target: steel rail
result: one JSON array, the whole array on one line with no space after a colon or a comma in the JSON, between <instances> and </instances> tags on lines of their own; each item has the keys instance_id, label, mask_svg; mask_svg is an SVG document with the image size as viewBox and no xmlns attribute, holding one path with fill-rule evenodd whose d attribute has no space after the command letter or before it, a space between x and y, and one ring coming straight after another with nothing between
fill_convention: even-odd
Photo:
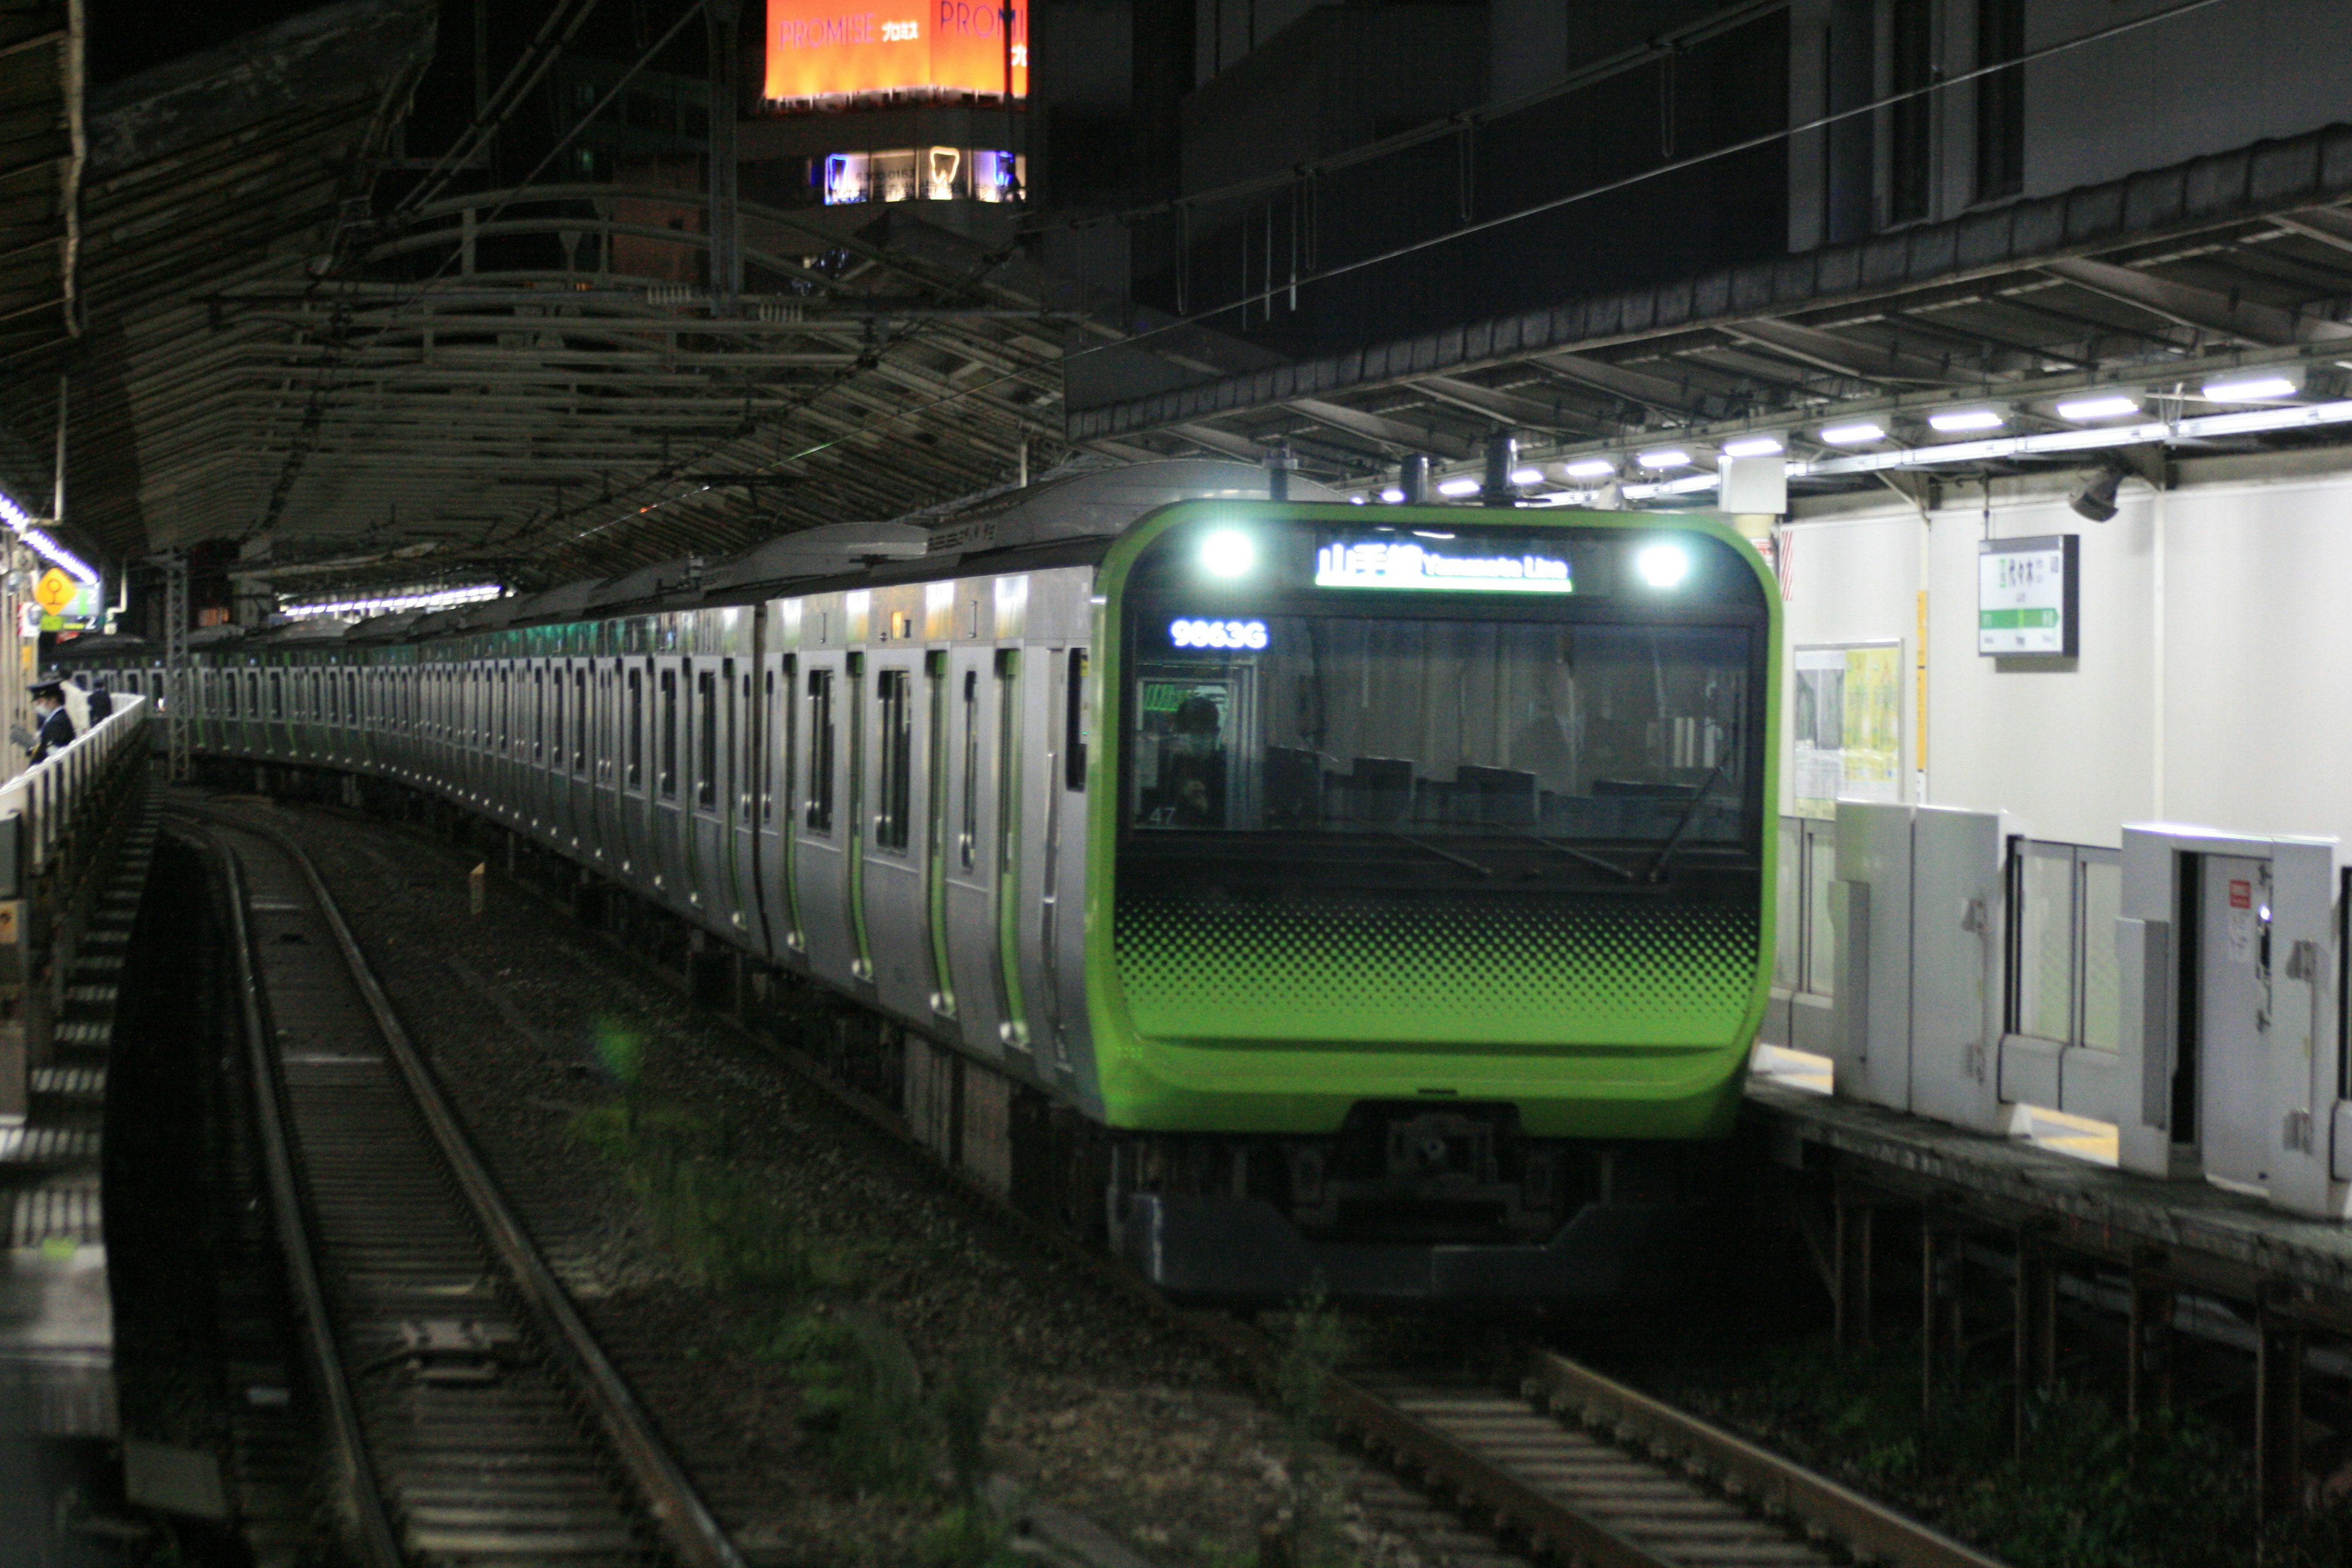
<instances>
[{"instance_id":1,"label":"steel rail","mask_svg":"<svg viewBox=\"0 0 2352 1568\"><path fill-rule=\"evenodd\" d=\"M404 1561L337 1346L311 1242L310 1210L293 1161L278 1061L268 1044L271 1038L245 912L245 883L236 855L215 834L199 829L195 835L221 865L227 897L237 992L261 1133L261 1149L279 1245L297 1299L304 1343L323 1399L351 1533L366 1568L401 1568Z\"/></svg>"},{"instance_id":2,"label":"steel rail","mask_svg":"<svg viewBox=\"0 0 2352 1568\"><path fill-rule=\"evenodd\" d=\"M1891 1568L2005 1568L2002 1564L1796 1464L1549 1352L1537 1352L1528 1377L1528 1415L1581 1411L1606 1445L1664 1476L1696 1469L1714 1476L1722 1490L1760 1513L1776 1510ZM1666 1541L1658 1551L1629 1538L1601 1514L1543 1489L1462 1439L1345 1376L1327 1373L1319 1397L1323 1412L1340 1434L1486 1521L1472 1526L1491 1536L1516 1537L1587 1568L1687 1568ZM741 1020L724 1013L713 1015L865 1124L920 1158L923 1164L979 1207L1113 1287L1171 1326L1213 1348L1262 1391L1276 1387L1284 1352L1272 1335L1227 1315L1181 1309L1121 1260L1027 1213L917 1142L890 1108L839 1080L797 1047L761 1035ZM672 984L678 977L601 930L604 945ZM567 915L564 906L526 879L515 887ZM1685 1460L1650 1457L1651 1447L1686 1456ZM317 889L316 871L305 855L299 859Z\"/></svg>"},{"instance_id":3,"label":"steel rail","mask_svg":"<svg viewBox=\"0 0 2352 1568\"><path fill-rule=\"evenodd\" d=\"M1767 1510L1781 1510L1842 1541L1857 1560L1872 1560L1893 1568L2002 1568L1999 1562L1760 1447L1553 1352L1536 1355L1525 1384L1528 1396L1557 1414L1573 1413L1582 1423L1639 1447L1680 1455L1726 1489Z\"/></svg>"},{"instance_id":4,"label":"steel rail","mask_svg":"<svg viewBox=\"0 0 2352 1568\"><path fill-rule=\"evenodd\" d=\"M268 841L299 869L427 1130L492 1249L593 1408L667 1545L691 1568L749 1568L656 1429L646 1411L597 1342L494 1181L428 1065L402 1025L310 857L290 836L269 825L236 819L234 828Z\"/></svg>"}]
</instances>

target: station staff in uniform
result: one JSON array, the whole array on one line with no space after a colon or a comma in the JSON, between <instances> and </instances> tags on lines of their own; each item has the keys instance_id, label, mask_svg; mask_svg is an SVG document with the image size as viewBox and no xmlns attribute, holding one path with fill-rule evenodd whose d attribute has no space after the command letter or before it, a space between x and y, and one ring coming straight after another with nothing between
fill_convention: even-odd
<instances>
[{"instance_id":1,"label":"station staff in uniform","mask_svg":"<svg viewBox=\"0 0 2352 1568\"><path fill-rule=\"evenodd\" d=\"M30 688L37 723L37 733L28 736L20 726L14 730L11 737L29 750L31 763L38 763L64 749L75 740L76 731L66 708L62 688L57 682L44 682Z\"/></svg>"}]
</instances>

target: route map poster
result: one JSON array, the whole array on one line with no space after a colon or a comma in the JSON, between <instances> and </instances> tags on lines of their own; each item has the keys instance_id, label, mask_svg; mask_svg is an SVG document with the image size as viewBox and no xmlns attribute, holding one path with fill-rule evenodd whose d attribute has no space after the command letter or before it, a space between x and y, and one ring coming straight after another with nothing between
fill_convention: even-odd
<instances>
[{"instance_id":1,"label":"route map poster","mask_svg":"<svg viewBox=\"0 0 2352 1568\"><path fill-rule=\"evenodd\" d=\"M1838 798L1891 802L1900 799L1902 644L1889 643L1800 647L1793 651L1795 684L1791 718L1794 754L1791 780L1795 815L1818 818L1832 818Z\"/></svg>"}]
</instances>

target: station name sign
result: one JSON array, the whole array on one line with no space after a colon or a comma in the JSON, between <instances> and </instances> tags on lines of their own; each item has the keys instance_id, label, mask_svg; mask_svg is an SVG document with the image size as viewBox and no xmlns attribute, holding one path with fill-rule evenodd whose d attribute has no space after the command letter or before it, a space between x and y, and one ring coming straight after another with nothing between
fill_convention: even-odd
<instances>
[{"instance_id":1,"label":"station name sign","mask_svg":"<svg viewBox=\"0 0 2352 1568\"><path fill-rule=\"evenodd\" d=\"M1978 643L1980 656L2076 658L2079 650L2079 535L2056 535L1980 542L1979 551Z\"/></svg>"},{"instance_id":2,"label":"station name sign","mask_svg":"<svg viewBox=\"0 0 2352 1568\"><path fill-rule=\"evenodd\" d=\"M770 100L803 101L881 93L967 93L999 96L1005 91L1009 52L1012 93L1015 98L1027 96L1028 0L1013 0L1010 50L1001 8L988 0L886 0L883 9L846 8L840 0L767 0L764 94Z\"/></svg>"},{"instance_id":3,"label":"station name sign","mask_svg":"<svg viewBox=\"0 0 2352 1568\"><path fill-rule=\"evenodd\" d=\"M1315 583L1320 587L1469 592L1505 592L1567 595L1575 591L1570 560L1564 551L1529 549L1497 552L1491 542L1472 546L1423 539L1333 539L1318 548Z\"/></svg>"}]
</instances>

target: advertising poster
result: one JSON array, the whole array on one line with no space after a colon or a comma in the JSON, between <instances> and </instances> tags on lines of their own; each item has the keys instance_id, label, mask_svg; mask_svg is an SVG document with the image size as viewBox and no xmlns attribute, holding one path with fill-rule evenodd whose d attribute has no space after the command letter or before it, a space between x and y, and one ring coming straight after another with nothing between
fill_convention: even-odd
<instances>
[{"instance_id":1,"label":"advertising poster","mask_svg":"<svg viewBox=\"0 0 2352 1568\"><path fill-rule=\"evenodd\" d=\"M876 9L851 8L835 0L769 0L766 16L765 95L770 100L798 101L874 94L944 91L999 96L1005 89L1008 53L1001 8L984 0L905 0ZM1010 59L1013 95L1023 98L1027 92L1027 0L1013 0Z\"/></svg>"},{"instance_id":2,"label":"advertising poster","mask_svg":"<svg viewBox=\"0 0 2352 1568\"><path fill-rule=\"evenodd\" d=\"M1892 643L1801 647L1793 650L1795 685L1790 720L1794 747L1792 794L1797 816L1831 818L1839 797L1889 802L1900 799L1902 647Z\"/></svg>"}]
</instances>

